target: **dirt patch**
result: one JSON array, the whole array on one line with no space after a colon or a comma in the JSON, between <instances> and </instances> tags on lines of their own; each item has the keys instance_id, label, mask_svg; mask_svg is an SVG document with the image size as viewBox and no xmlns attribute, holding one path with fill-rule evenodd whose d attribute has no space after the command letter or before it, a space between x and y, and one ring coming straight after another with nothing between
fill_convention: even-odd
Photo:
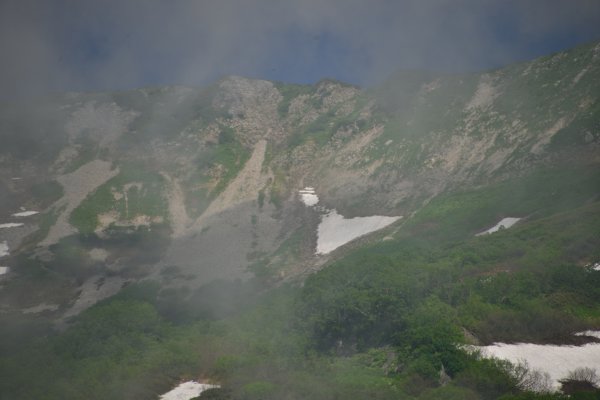
<instances>
[{"instance_id":1,"label":"dirt patch","mask_svg":"<svg viewBox=\"0 0 600 400\"><path fill-rule=\"evenodd\" d=\"M103 231L112 224L117 222L119 218L119 214L115 211L110 211L110 212L99 214L97 218L98 218L98 224L96 229L95 232L98 233Z\"/></svg>"},{"instance_id":2,"label":"dirt patch","mask_svg":"<svg viewBox=\"0 0 600 400\"><path fill-rule=\"evenodd\" d=\"M499 94L497 88L493 84L492 78L488 75L483 75L480 80L474 95L469 101L466 106L466 110L472 110L478 108L484 108L490 106L498 95Z\"/></svg>"},{"instance_id":3,"label":"dirt patch","mask_svg":"<svg viewBox=\"0 0 600 400\"><path fill-rule=\"evenodd\" d=\"M50 311L50 312L58 310L59 306L58 304L53 304L41 303L41 304L31 307L23 309L20 311L24 314L34 314L41 313L46 311Z\"/></svg>"},{"instance_id":4,"label":"dirt patch","mask_svg":"<svg viewBox=\"0 0 600 400\"><path fill-rule=\"evenodd\" d=\"M281 228L281 223L272 216L275 210L271 204L265 204L260 210L257 203L258 192L267 182L269 174L262 171L267 141L262 140L257 143L251 156L237 176L219 196L212 202L204 213L187 229L177 228L179 236L175 237L162 264L167 266L174 265L180 267L185 277L185 283L189 286L199 286L215 279L243 279L250 276L247 268L250 263L249 254L268 254L274 250ZM183 208L182 200L171 200L176 208Z\"/></svg>"},{"instance_id":5,"label":"dirt patch","mask_svg":"<svg viewBox=\"0 0 600 400\"><path fill-rule=\"evenodd\" d=\"M73 210L90 194L98 187L119 173L118 168L113 170L110 162L99 160L94 160L84 165L72 173L63 175L56 179L63 187L65 195L52 206L56 209L65 208L58 217L56 223L51 227L47 236L39 245L42 246L49 246L58 242L60 239L76 232L75 228L71 226L68 220Z\"/></svg>"},{"instance_id":6,"label":"dirt patch","mask_svg":"<svg viewBox=\"0 0 600 400\"><path fill-rule=\"evenodd\" d=\"M106 250L101 248L92 248L88 253L91 259L94 261L105 262L109 255L109 252Z\"/></svg>"},{"instance_id":7,"label":"dirt patch","mask_svg":"<svg viewBox=\"0 0 600 400\"><path fill-rule=\"evenodd\" d=\"M382 125L378 125L351 140L339 151L334 160L335 166L343 166L348 168L357 162L363 159L362 153L367 149L371 143L383 133L384 128Z\"/></svg>"},{"instance_id":8,"label":"dirt patch","mask_svg":"<svg viewBox=\"0 0 600 400\"><path fill-rule=\"evenodd\" d=\"M136 215L134 218L122 220L116 211L109 211L111 212L103 213L98 215L98 225L95 231L95 234L102 235L104 230L110 226L113 225L121 227L131 227L149 226L152 224L159 224L164 222L164 218L160 216Z\"/></svg>"},{"instance_id":9,"label":"dirt patch","mask_svg":"<svg viewBox=\"0 0 600 400\"><path fill-rule=\"evenodd\" d=\"M562 117L553 125L550 128L543 132L538 142L531 147L531 153L535 154L537 155L541 153L546 145L549 144L553 136L559 131L569 124L565 117Z\"/></svg>"},{"instance_id":10,"label":"dirt patch","mask_svg":"<svg viewBox=\"0 0 600 400\"><path fill-rule=\"evenodd\" d=\"M186 211L183 191L178 181L172 178L166 172L161 172L161 174L168 183L168 190L167 197L171 227L173 234L172 234L174 238L181 237L185 232L191 221Z\"/></svg>"},{"instance_id":11,"label":"dirt patch","mask_svg":"<svg viewBox=\"0 0 600 400\"><path fill-rule=\"evenodd\" d=\"M282 227L281 221L271 217L275 210L271 204L265 204L261 212L254 201L237 205L220 213L208 216L203 219L203 229L193 232L189 232L183 236L173 240L161 265L166 266L178 266L185 277L185 285L191 288L200 286L216 279L245 279L251 276L248 270L248 266L251 262L248 255L252 253L261 254L272 254L276 247Z\"/></svg>"},{"instance_id":12,"label":"dirt patch","mask_svg":"<svg viewBox=\"0 0 600 400\"><path fill-rule=\"evenodd\" d=\"M574 84L572 85L576 85L580 80L587 72L588 71L588 67L585 67L575 76L572 83Z\"/></svg>"},{"instance_id":13,"label":"dirt patch","mask_svg":"<svg viewBox=\"0 0 600 400\"><path fill-rule=\"evenodd\" d=\"M95 276L90 278L79 287L79 296L73 305L66 311L58 322L59 326L64 324L68 318L75 316L92 306L101 300L114 295L119 292L128 281L123 278L114 276L114 277Z\"/></svg>"},{"instance_id":14,"label":"dirt patch","mask_svg":"<svg viewBox=\"0 0 600 400\"><path fill-rule=\"evenodd\" d=\"M251 202L257 199L259 190L266 184L268 177L262 173L262 168L267 144L267 140L260 140L256 145L250 158L246 163L241 171L227 187L209 206L205 211L194 223L190 230L194 231L201 230L206 219L243 203Z\"/></svg>"},{"instance_id":15,"label":"dirt patch","mask_svg":"<svg viewBox=\"0 0 600 400\"><path fill-rule=\"evenodd\" d=\"M115 189L117 188L112 187L111 189L111 193L113 197L114 200L117 201L121 200L124 196L122 195L124 194L119 191Z\"/></svg>"}]
</instances>

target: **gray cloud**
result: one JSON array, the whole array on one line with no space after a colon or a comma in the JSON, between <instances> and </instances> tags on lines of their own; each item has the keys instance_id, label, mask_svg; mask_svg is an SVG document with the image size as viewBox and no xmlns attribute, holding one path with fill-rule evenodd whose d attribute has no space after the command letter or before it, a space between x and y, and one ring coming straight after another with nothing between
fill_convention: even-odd
<instances>
[{"instance_id":1,"label":"gray cloud","mask_svg":"<svg viewBox=\"0 0 600 400\"><path fill-rule=\"evenodd\" d=\"M224 74L235 73L249 76L295 80L316 79L319 73L362 83L377 81L397 68L420 68L450 70L469 70L505 64L513 60L536 56L547 51L600 37L600 2L593 0L547 1L437 0L420 1L360 0L322 0L278 1L274 0L166 1L66 0L58 1L6 0L0 6L0 91L4 97L55 90L76 89L113 89L160 83L204 84ZM284 69L272 74L274 68Z\"/></svg>"}]
</instances>

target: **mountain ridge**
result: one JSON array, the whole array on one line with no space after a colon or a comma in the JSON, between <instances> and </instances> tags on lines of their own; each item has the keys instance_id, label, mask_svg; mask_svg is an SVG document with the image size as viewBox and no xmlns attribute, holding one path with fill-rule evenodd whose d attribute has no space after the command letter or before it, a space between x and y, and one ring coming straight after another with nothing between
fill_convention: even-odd
<instances>
[{"instance_id":1,"label":"mountain ridge","mask_svg":"<svg viewBox=\"0 0 600 400\"><path fill-rule=\"evenodd\" d=\"M60 199L54 179L68 196L69 190L61 180L69 174L81 174L95 162L111 163L112 172L88 189L58 217L73 232L107 238L157 225L174 248L187 249L188 256L171 258L156 254L148 266L159 269L175 261L189 276L205 270L243 271L247 268L266 268L273 277L301 273L299 266L310 270L327 262L327 257L312 257L317 214L308 217L295 192L306 185L316 187L322 206L338 210L347 217L377 214L411 216L431 200L444 193L516 178L535 169L573 163L595 165L600 161L600 134L595 117L600 106L598 94L600 44L596 43L485 73L436 76L422 72L392 77L382 87L366 90L325 78L314 85L287 84L229 76L203 89L176 86L148 88L110 93L69 93L58 103L46 103L31 110L3 109L3 142L11 144L0 156L0 177L12 205L27 197L25 205L44 209ZM236 179L240 186L245 180L255 185L243 195L234 195ZM69 231L66 227L63 234L41 242L42 248L59 242ZM40 197L30 195L37 186L49 187ZM239 249L220 245L229 236ZM245 272L215 274L222 277L245 276ZM17 248L23 238L10 239L10 248ZM294 236L296 250L285 250ZM231 227L217 234L216 225ZM198 268L197 260L205 259L208 264ZM16 170L23 180L12 181ZM119 261L108 270L122 268Z\"/></svg>"}]
</instances>

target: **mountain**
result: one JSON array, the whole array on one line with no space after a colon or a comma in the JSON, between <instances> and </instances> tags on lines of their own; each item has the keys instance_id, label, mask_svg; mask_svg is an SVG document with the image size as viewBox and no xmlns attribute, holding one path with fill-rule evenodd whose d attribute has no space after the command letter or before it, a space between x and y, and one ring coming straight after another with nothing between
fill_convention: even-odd
<instances>
[{"instance_id":1,"label":"mountain","mask_svg":"<svg viewBox=\"0 0 600 400\"><path fill-rule=\"evenodd\" d=\"M27 102L0 105L0 225L0 243L8 254L0 260L10 271L0 277L4 341L26 345L37 332L73 331L98 301L122 295L141 284L153 282L158 309L175 320L188 318L190 301L205 314L235 315L249 283L261 293L306 285L304 303L305 320L315 322L318 346L328 350L345 340L338 350L344 354L390 342L389 327L374 328L355 314L353 324L327 328L334 312L345 314L350 288L362 293L361 281L379 288L388 280L394 292L418 290L421 272L409 267L391 267L418 262L424 268L437 268L436 286L457 292L456 281L534 270L543 262L584 266L600 261L598 228L600 181L600 46L596 43L485 73L450 75L401 70L376 88L364 89L328 79L309 86L229 76L206 88L173 86L104 93L67 93ZM492 327L503 322L478 316L465 325L484 342L525 340L562 341L568 333L552 328L543 334L528 327L524 314L511 314L519 327L504 333ZM333 233L355 229L358 233L321 252L326 219ZM364 269L383 257L393 270L405 268L410 276L382 275ZM514 228L501 229L494 244L491 235L475 237L507 216L519 221ZM568 318L576 326L600 323L600 317L593 307ZM436 292L441 301L456 307L462 295ZM584 300L556 300L559 314L567 307ZM303 204L303 195L318 196L318 206ZM40 211L36 215L14 216L26 210ZM202 300L218 308L207 312ZM407 298L403 306L420 307ZM553 245L537 243L547 237ZM376 319L379 311L368 311Z\"/></svg>"}]
</instances>

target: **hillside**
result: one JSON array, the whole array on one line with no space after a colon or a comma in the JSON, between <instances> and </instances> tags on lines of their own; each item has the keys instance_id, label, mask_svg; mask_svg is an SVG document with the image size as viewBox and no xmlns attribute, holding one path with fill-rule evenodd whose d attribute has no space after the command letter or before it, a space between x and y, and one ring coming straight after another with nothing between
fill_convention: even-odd
<instances>
[{"instance_id":1,"label":"hillside","mask_svg":"<svg viewBox=\"0 0 600 400\"><path fill-rule=\"evenodd\" d=\"M571 343L576 330L600 328L598 275L590 266L600 262L600 44L594 43L524 63L478 74L448 75L402 70L377 88L363 89L328 79L309 86L227 77L206 88L166 87L102 93L67 93L27 103L0 104L0 225L0 244L7 254L0 261L9 271L0 276L0 339L13 345L1 354L0 372L12 371L14 382L0 387L9 397L21 392L27 365L55 365L57 372L37 371L50 388L46 398L78 398L69 391L62 364L84 371L74 379L81 388L91 381L88 398L151 398L179 376L209 377L230 386L236 398L281 398L290 379L297 381L286 398L310 398L323 389L322 398L364 398L493 398L521 393L513 381L489 383L501 367L469 358L450 345L472 336L479 345L499 342ZM360 232L331 247L319 247L325 236L324 221L329 221L333 235L347 229ZM479 236L504 218L513 218L517 225ZM454 382L447 387L438 385L440 364ZM141 363L135 367L116 361L122 351ZM96 382L112 376L117 382L105 391ZM185 343L192 343L200 357L186 356ZM110 328L94 329L114 319L118 340ZM21 398L40 398L32 388ZM103 367L98 358L105 351L109 360ZM40 211L28 216L13 215L27 210ZM27 349L35 341L39 355ZM310 370L313 362L322 375Z\"/></svg>"}]
</instances>

